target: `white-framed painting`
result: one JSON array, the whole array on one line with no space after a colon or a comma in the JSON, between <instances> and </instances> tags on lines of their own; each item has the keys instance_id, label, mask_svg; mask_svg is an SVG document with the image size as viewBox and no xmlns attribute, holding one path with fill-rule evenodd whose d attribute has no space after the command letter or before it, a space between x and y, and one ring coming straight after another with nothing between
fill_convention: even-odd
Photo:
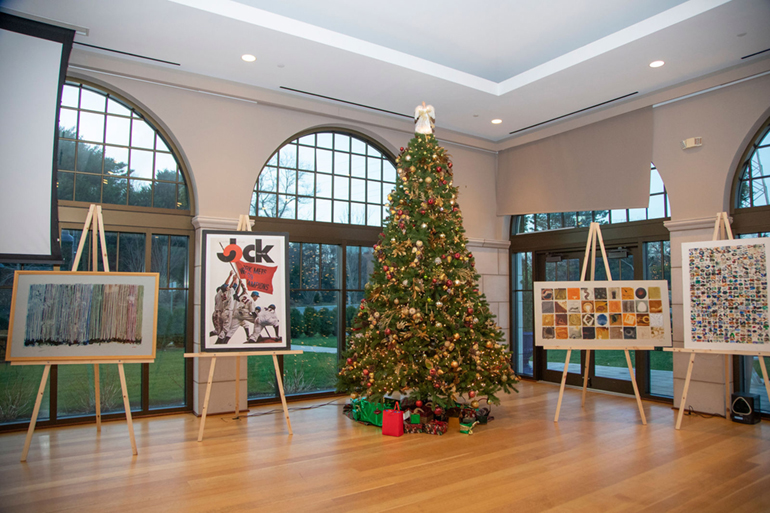
<instances>
[{"instance_id":1,"label":"white-framed painting","mask_svg":"<svg viewBox=\"0 0 770 513\"><path fill-rule=\"evenodd\" d=\"M587 348L668 347L672 346L669 296L667 280L624 280L620 281L580 281L534 282L534 307L535 345L545 347L562 347Z\"/></svg>"},{"instance_id":2,"label":"white-framed painting","mask_svg":"<svg viewBox=\"0 0 770 513\"><path fill-rule=\"evenodd\" d=\"M770 315L768 311L768 263L770 259L770 238L754 238L690 243L682 243L684 323L684 348L727 351L770 352Z\"/></svg>"},{"instance_id":3,"label":"white-framed painting","mask_svg":"<svg viewBox=\"0 0 770 513\"><path fill-rule=\"evenodd\" d=\"M159 273L29 271L15 271L6 354L6 361L82 360L87 359L155 359Z\"/></svg>"},{"instance_id":4,"label":"white-framed painting","mask_svg":"<svg viewBox=\"0 0 770 513\"><path fill-rule=\"evenodd\" d=\"M283 350L290 348L288 319L289 301L289 237L287 233L276 233L229 231L204 231L202 235L201 341L201 350L213 352Z\"/></svg>"}]
</instances>

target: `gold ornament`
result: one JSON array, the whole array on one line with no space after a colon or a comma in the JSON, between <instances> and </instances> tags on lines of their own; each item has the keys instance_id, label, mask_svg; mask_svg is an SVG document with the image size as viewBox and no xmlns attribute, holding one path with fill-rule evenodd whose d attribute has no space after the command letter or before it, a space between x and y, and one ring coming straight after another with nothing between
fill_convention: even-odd
<instances>
[{"instance_id":1,"label":"gold ornament","mask_svg":"<svg viewBox=\"0 0 770 513\"><path fill-rule=\"evenodd\" d=\"M417 311L416 310L415 308L410 308L409 310L409 314L411 315L415 315Z\"/></svg>"},{"instance_id":2,"label":"gold ornament","mask_svg":"<svg viewBox=\"0 0 770 513\"><path fill-rule=\"evenodd\" d=\"M452 361L451 363L451 367L456 369L457 368L459 367L459 363L456 361Z\"/></svg>"},{"instance_id":3,"label":"gold ornament","mask_svg":"<svg viewBox=\"0 0 770 513\"><path fill-rule=\"evenodd\" d=\"M416 171L416 167L414 166L410 166L410 170L411 172L415 172Z\"/></svg>"},{"instance_id":4,"label":"gold ornament","mask_svg":"<svg viewBox=\"0 0 770 513\"><path fill-rule=\"evenodd\" d=\"M412 160L411 159L411 155L406 155L405 159L408 161Z\"/></svg>"},{"instance_id":5,"label":"gold ornament","mask_svg":"<svg viewBox=\"0 0 770 513\"><path fill-rule=\"evenodd\" d=\"M397 298L394 299L394 304L398 305L399 303L399 299Z\"/></svg>"},{"instance_id":6,"label":"gold ornament","mask_svg":"<svg viewBox=\"0 0 770 513\"><path fill-rule=\"evenodd\" d=\"M432 178L430 177L426 177L425 179L425 183L430 184L432 182Z\"/></svg>"},{"instance_id":7,"label":"gold ornament","mask_svg":"<svg viewBox=\"0 0 770 513\"><path fill-rule=\"evenodd\" d=\"M423 242L421 240L417 240L415 243L417 247L421 247L423 246Z\"/></svg>"},{"instance_id":8,"label":"gold ornament","mask_svg":"<svg viewBox=\"0 0 770 513\"><path fill-rule=\"evenodd\" d=\"M453 336L453 337L455 340L459 340L460 339L460 335L459 333L455 333Z\"/></svg>"},{"instance_id":9,"label":"gold ornament","mask_svg":"<svg viewBox=\"0 0 770 513\"><path fill-rule=\"evenodd\" d=\"M471 407L475 409L479 407L479 402L477 401L472 401L471 403Z\"/></svg>"}]
</instances>

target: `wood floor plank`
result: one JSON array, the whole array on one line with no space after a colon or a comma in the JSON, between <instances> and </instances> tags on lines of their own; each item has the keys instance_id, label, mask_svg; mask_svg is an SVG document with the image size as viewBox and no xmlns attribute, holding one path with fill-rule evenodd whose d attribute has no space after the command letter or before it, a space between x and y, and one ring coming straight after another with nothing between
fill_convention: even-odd
<instances>
[{"instance_id":1,"label":"wood floor plank","mask_svg":"<svg viewBox=\"0 0 770 513\"><path fill-rule=\"evenodd\" d=\"M766 421L749 427L717 418L685 417L681 431L675 431L676 412L663 403L644 402L648 425L641 425L635 398L589 392L583 409L580 389L566 389L559 422L552 422L558 397L558 385L526 382L519 385L521 394L504 397L502 406L493 407L494 420L466 435L454 431L443 436L408 435L398 438L382 436L377 428L356 424L342 415L340 404L292 411L293 436L288 436L280 407L260 407L236 420L230 415L209 416L204 442L196 442L199 420L191 414L134 420L139 456L132 456L125 422L104 422L101 434L91 425L38 430L33 438L27 464L18 461L24 442L24 433L0 434L0 511L72 512L93 511L217 511L402 512L501 511L553 512L770 511L770 426ZM291 404L292 408L324 404L322 400ZM274 409L276 414L260 415Z\"/></svg>"}]
</instances>

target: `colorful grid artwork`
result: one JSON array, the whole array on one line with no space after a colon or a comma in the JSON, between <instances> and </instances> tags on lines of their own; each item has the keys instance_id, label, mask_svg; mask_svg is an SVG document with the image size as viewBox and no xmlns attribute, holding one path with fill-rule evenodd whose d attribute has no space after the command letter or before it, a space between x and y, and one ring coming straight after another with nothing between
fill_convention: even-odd
<instances>
[{"instance_id":1,"label":"colorful grid artwork","mask_svg":"<svg viewBox=\"0 0 770 513\"><path fill-rule=\"evenodd\" d=\"M682 247L684 317L685 321L685 348L700 349L770 352L770 315L768 311L768 263L770 259L770 239L737 239L736 240L684 243Z\"/></svg>"},{"instance_id":2,"label":"colorful grid artwork","mask_svg":"<svg viewBox=\"0 0 770 513\"><path fill-rule=\"evenodd\" d=\"M642 281L535 282L535 345L546 347L619 347L654 347L671 346L671 328L668 289L666 280Z\"/></svg>"}]
</instances>

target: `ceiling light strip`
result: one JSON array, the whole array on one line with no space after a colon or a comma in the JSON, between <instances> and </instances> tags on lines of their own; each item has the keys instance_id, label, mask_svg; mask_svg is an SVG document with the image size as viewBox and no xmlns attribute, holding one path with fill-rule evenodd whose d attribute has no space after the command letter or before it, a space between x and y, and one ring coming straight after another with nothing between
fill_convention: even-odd
<instances>
[{"instance_id":1,"label":"ceiling light strip","mask_svg":"<svg viewBox=\"0 0 770 513\"><path fill-rule=\"evenodd\" d=\"M98 69L87 67L70 65L67 69L81 70L86 72L99 74L116 77L128 80L145 83L202 94L206 95L213 96L255 104L259 104L259 101L248 98L213 92L211 91L181 86L164 82L141 78L121 73L104 71Z\"/></svg>"},{"instance_id":2,"label":"ceiling light strip","mask_svg":"<svg viewBox=\"0 0 770 513\"><path fill-rule=\"evenodd\" d=\"M83 43L75 41L74 44L105 51L134 57L138 58L171 65L177 66L181 66L181 64L170 61L154 58L132 53L121 51L99 46Z\"/></svg>"},{"instance_id":3,"label":"ceiling light strip","mask_svg":"<svg viewBox=\"0 0 770 513\"><path fill-rule=\"evenodd\" d=\"M413 119L413 116L395 112L362 104L344 100L332 97L310 92L300 90L284 86L280 86L280 89L286 90L306 95L317 97L346 104L364 108L376 111Z\"/></svg>"},{"instance_id":4,"label":"ceiling light strip","mask_svg":"<svg viewBox=\"0 0 770 513\"><path fill-rule=\"evenodd\" d=\"M741 60L747 59L766 52L770 51L770 48L764 50L747 55L743 57L741 57Z\"/></svg>"},{"instance_id":5,"label":"ceiling light strip","mask_svg":"<svg viewBox=\"0 0 770 513\"><path fill-rule=\"evenodd\" d=\"M638 94L638 91L637 91L613 99L590 106L567 114L544 121L533 125L510 132L509 135L512 135L524 131L571 116L604 105L627 98L634 95Z\"/></svg>"}]
</instances>

